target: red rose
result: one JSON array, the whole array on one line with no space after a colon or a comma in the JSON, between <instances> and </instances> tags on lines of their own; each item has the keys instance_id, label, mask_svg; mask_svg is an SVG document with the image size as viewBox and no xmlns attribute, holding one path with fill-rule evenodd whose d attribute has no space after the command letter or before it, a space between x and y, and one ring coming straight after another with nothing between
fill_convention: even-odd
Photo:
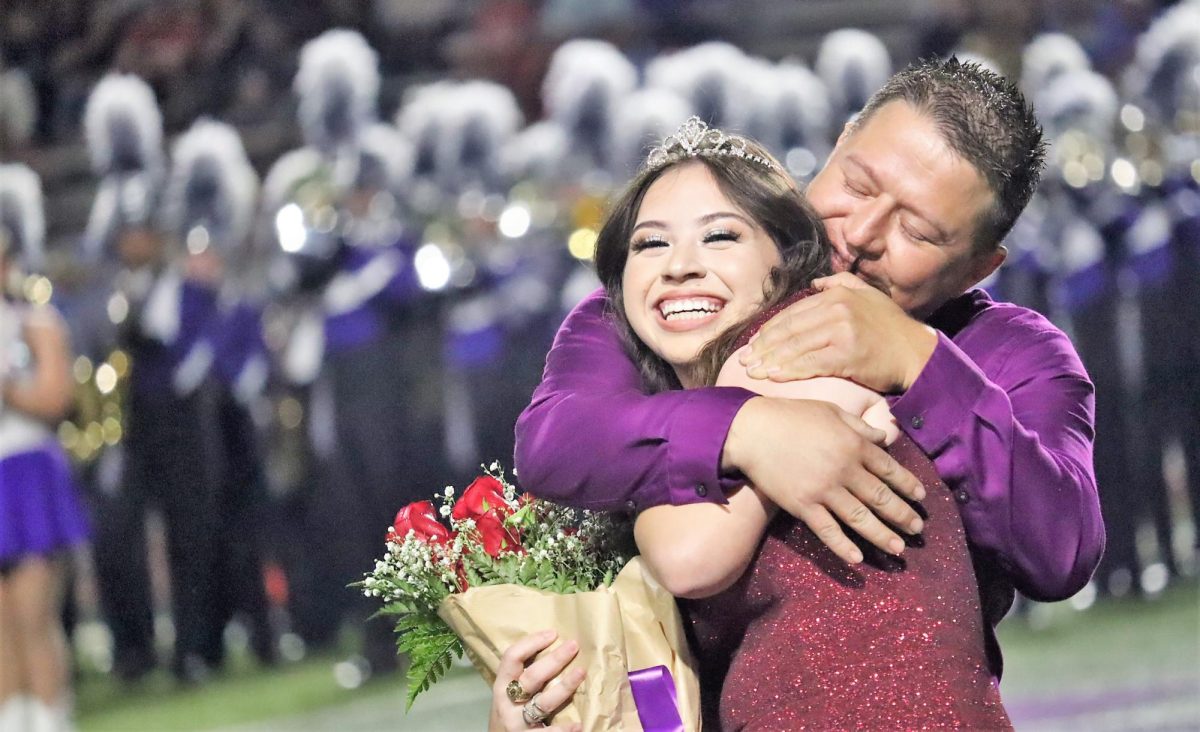
<instances>
[{"instance_id":1,"label":"red rose","mask_svg":"<svg viewBox=\"0 0 1200 732\"><path fill-rule=\"evenodd\" d=\"M452 514L455 520L474 519L480 539L487 554L494 557L502 551L521 551L519 532L513 527L505 526L504 522L514 511L504 498L504 486L496 479L487 475L479 477L469 485L455 505Z\"/></svg>"},{"instance_id":2,"label":"red rose","mask_svg":"<svg viewBox=\"0 0 1200 732\"><path fill-rule=\"evenodd\" d=\"M503 551L516 552L523 552L518 534L514 528L506 527L502 521L489 514L475 519L477 528L484 550L489 556L496 557Z\"/></svg>"},{"instance_id":3,"label":"red rose","mask_svg":"<svg viewBox=\"0 0 1200 732\"><path fill-rule=\"evenodd\" d=\"M484 475L477 478L470 484L453 507L453 519L460 520L469 518L478 519L486 514L502 520L511 513L511 509L505 500L503 485L493 477Z\"/></svg>"},{"instance_id":4,"label":"red rose","mask_svg":"<svg viewBox=\"0 0 1200 732\"><path fill-rule=\"evenodd\" d=\"M438 521L436 510L430 501L421 501L409 504L400 510L396 515L393 526L388 535L388 541L403 541L411 529L418 539L436 544L445 543L450 537L450 531Z\"/></svg>"}]
</instances>

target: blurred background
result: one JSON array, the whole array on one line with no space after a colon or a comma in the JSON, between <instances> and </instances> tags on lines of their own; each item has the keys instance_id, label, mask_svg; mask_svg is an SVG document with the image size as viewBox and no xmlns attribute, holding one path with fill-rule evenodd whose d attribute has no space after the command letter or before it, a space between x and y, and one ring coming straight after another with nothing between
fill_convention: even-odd
<instances>
[{"instance_id":1,"label":"blurred background","mask_svg":"<svg viewBox=\"0 0 1200 732\"><path fill-rule=\"evenodd\" d=\"M843 124L890 74L918 57L955 54L1009 75L1035 104L1052 147L1042 188L1008 239L1009 261L986 285L994 296L1038 309L1070 334L1098 387L1096 463L1109 547L1093 583L1067 603L1020 602L1001 627L1007 665L1001 692L1019 729L1200 729L1200 606L1196 554L1200 507L1200 116L1200 2L1070 0L326 0L7 0L0 4L0 163L0 221L15 268L5 283L11 301L55 305L70 332L73 406L54 435L70 461L91 536L70 555L61 616L71 646L74 722L80 729L484 729L489 695L472 670L461 667L404 715L402 672L387 626L366 620L374 608L349 585L372 567L394 511L449 484L464 485L485 461L511 464L514 421L536 385L555 329L573 305L599 285L587 264L607 197L635 171L647 145L692 114L763 140L801 182L818 170Z\"/></svg>"}]
</instances>

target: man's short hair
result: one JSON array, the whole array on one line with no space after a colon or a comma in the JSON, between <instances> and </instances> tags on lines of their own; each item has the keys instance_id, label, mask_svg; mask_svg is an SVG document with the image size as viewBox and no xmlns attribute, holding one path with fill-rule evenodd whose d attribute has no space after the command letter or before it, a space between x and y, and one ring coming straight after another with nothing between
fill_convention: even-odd
<instances>
[{"instance_id":1,"label":"man's short hair","mask_svg":"<svg viewBox=\"0 0 1200 732\"><path fill-rule=\"evenodd\" d=\"M1030 199L1039 182L1045 158L1045 145L1041 128L1031 107L1013 83L975 63L963 63L952 57L946 60L932 59L918 61L890 78L869 100L853 124L859 127L888 102L903 100L932 119L951 148L979 171L994 195L995 202L977 223L974 242L978 250L989 250L998 246Z\"/></svg>"}]
</instances>

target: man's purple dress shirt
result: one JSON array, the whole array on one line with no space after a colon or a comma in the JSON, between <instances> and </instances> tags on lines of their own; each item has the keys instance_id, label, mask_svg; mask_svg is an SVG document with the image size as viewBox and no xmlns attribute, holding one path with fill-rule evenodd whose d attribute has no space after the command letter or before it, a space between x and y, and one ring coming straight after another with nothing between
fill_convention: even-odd
<instances>
[{"instance_id":1,"label":"man's purple dress shirt","mask_svg":"<svg viewBox=\"0 0 1200 732\"><path fill-rule=\"evenodd\" d=\"M1023 307L993 301L977 289L946 304L927 322L939 331L939 342L929 363L910 390L892 401L891 408L900 425L932 459L958 501L979 574L985 614L994 626L1011 604L1013 587L1038 600L1067 598L1087 583L1103 552L1104 534L1092 464L1094 389L1068 337L1039 314ZM721 451L734 415L753 394L743 389L715 387L644 395L638 370L623 349L617 331L604 315L604 293L599 290L577 306L564 322L547 357L543 379L517 424L515 463L522 486L533 494L577 507L605 510L638 510L656 505L725 500L724 494L735 482L720 473Z\"/></svg>"}]
</instances>

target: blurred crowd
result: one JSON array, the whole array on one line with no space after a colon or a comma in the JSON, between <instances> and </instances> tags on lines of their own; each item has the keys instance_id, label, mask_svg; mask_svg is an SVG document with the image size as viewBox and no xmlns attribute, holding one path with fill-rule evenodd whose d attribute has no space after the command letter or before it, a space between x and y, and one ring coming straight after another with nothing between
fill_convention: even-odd
<instances>
[{"instance_id":1,"label":"blurred crowd","mask_svg":"<svg viewBox=\"0 0 1200 732\"><path fill-rule=\"evenodd\" d=\"M179 133L201 114L246 126L290 110L289 88L300 44L328 28L359 30L378 53L383 78L447 73L485 76L514 88L525 113L537 114L539 80L555 41L580 34L635 38L633 45L656 44L706 23L689 10L692 5L728 5L727 1L663 3L652 0L611 0L587 3L564 0L324 0L298 4L267 0L17 0L0 6L0 69L12 73L0 98L29 97L29 109L12 110L13 100L3 105L0 144L21 149L72 140L77 134L89 90L106 72L115 71L137 75L154 89L168 134ZM383 89L384 106L395 107L403 84Z\"/></svg>"},{"instance_id":2,"label":"blurred crowd","mask_svg":"<svg viewBox=\"0 0 1200 732\"><path fill-rule=\"evenodd\" d=\"M61 311L71 334L76 405L55 434L74 462L90 519L98 614L110 630L112 669L132 681L158 666L158 643L173 637L171 669L184 682L199 682L224 663L228 622L238 616L260 661L335 644L345 621L361 627L370 610L348 585L370 569L396 508L470 477L482 462L510 461L514 423L540 377L543 358L566 311L599 285L588 263L607 196L635 171L647 147L691 115L762 140L802 183L818 170L846 121L903 61L876 34L848 28L825 34L813 54L765 59L731 43L690 38L679 13L705 14L721 3L336 1L293 4L191 0L101 2L30 0L1 8L0 147L47 170L40 148L85 138L96 189L87 219L58 250L66 275L48 271L41 195L17 195L0 179L0 230L21 273L5 282L8 300ZM1193 572L1200 509L1200 307L1188 288L1200 279L1200 2L1161 7L1137 3L1095 21L1092 45L1048 29L1053 12L1010 18L1010 35L986 35L988 13L969 3L930 3L934 19L911 47L992 66L1018 80L1046 128L1050 162L1039 193L1008 239L1009 261L986 286L996 297L1036 308L1069 332L1097 386L1097 475L1108 531L1108 551L1093 586L1102 596L1157 592L1174 577ZM281 113L294 116L295 147L255 167L240 130ZM397 662L388 627L366 623L361 671L387 673ZM166 580L147 557L146 516L161 515ZM591 30L607 39L547 42ZM155 611L173 619L166 636ZM652 31L630 33L635 18Z\"/></svg>"}]
</instances>

